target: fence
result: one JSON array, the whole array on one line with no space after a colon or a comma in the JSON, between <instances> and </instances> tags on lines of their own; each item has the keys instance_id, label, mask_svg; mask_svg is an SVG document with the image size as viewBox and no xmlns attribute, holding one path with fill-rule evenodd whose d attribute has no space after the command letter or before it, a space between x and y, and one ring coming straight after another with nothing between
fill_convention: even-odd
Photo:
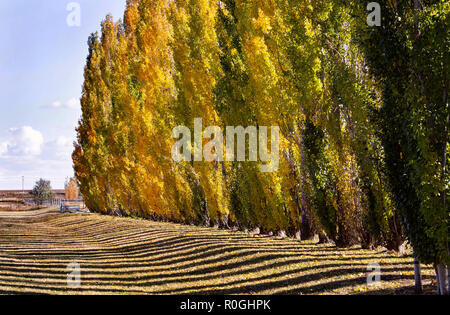
<instances>
[{"instance_id":1,"label":"fence","mask_svg":"<svg viewBox=\"0 0 450 315\"><path fill-rule=\"evenodd\" d=\"M80 213L78 212L87 213L89 212L85 206L84 202L81 200L62 200L61 204L60 205L60 212L63 213L69 212L70 213Z\"/></svg>"},{"instance_id":2,"label":"fence","mask_svg":"<svg viewBox=\"0 0 450 315\"><path fill-rule=\"evenodd\" d=\"M72 202L81 204L81 208L85 208L85 205L83 199L72 200L60 199L54 199L46 201L44 201L40 204L38 201L30 199L24 199L24 202L28 204L39 206L57 206L59 207L65 203Z\"/></svg>"}]
</instances>

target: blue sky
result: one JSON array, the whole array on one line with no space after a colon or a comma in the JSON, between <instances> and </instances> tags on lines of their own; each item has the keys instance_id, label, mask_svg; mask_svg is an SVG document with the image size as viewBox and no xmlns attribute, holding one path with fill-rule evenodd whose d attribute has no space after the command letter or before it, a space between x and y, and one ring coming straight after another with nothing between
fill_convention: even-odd
<instances>
[{"instance_id":1,"label":"blue sky","mask_svg":"<svg viewBox=\"0 0 450 315\"><path fill-rule=\"evenodd\" d=\"M21 177L25 175L25 188L30 190L38 178L50 179L54 188L63 188L66 177L73 176L71 157L72 144L75 139L75 128L81 113L79 101L83 79L83 70L87 54L87 40L90 33L100 29L100 22L108 13L112 14L115 20L122 18L126 0L80 0L76 1L56 0L1 0L0 5L0 80L0 189L22 189ZM80 6L80 26L67 24L68 16L73 17L76 10L72 5L72 11L66 10L71 1Z\"/></svg>"}]
</instances>

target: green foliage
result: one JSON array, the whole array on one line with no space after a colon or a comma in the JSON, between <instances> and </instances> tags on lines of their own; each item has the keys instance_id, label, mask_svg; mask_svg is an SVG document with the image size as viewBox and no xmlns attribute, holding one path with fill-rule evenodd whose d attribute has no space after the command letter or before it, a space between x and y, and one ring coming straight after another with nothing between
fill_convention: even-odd
<instances>
[{"instance_id":1,"label":"green foliage","mask_svg":"<svg viewBox=\"0 0 450 315\"><path fill-rule=\"evenodd\" d=\"M31 193L35 199L39 204L40 205L42 205L44 201L52 200L53 196L53 192L50 181L45 180L43 179L39 179L41 180L37 181Z\"/></svg>"},{"instance_id":2,"label":"green foliage","mask_svg":"<svg viewBox=\"0 0 450 315\"><path fill-rule=\"evenodd\" d=\"M260 228L263 232L313 233L325 234L339 246L346 247L359 243L366 247L381 245L397 250L404 239L400 222L417 253L424 261L445 260L448 241L448 141L448 48L448 2L428 0L420 10L411 8L406 1L384 1L382 27L370 28L365 24L367 12L364 4L358 1L256 0L174 0L128 0L123 22L115 23L109 15L102 24L101 36L91 34L81 103L83 112L78 129L78 139L73 156L75 173L88 208L106 213L123 214L189 223L247 228ZM172 130L177 124L192 127L194 118L201 118L207 126L280 126L280 170L272 173L261 173L256 162L175 162L171 160Z\"/></svg>"},{"instance_id":3,"label":"green foliage","mask_svg":"<svg viewBox=\"0 0 450 315\"><path fill-rule=\"evenodd\" d=\"M449 122L448 89L449 75L448 70L450 59L448 59L450 30L449 22L450 4L446 1L437 0L420 2L400 1L382 1L383 13L382 27L373 29L361 28L361 43L371 72L380 85L382 92L382 106L379 111L378 126L386 157L386 170L396 206L401 215L403 226L417 256L424 262L449 262L449 218L450 208L448 201L450 177L448 171L448 130Z\"/></svg>"}]
</instances>

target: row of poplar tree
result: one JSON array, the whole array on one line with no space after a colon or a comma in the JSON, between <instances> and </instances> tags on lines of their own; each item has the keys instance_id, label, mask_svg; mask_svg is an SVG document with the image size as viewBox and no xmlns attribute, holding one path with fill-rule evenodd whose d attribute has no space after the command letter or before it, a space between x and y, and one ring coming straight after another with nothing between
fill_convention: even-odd
<instances>
[{"instance_id":1,"label":"row of poplar tree","mask_svg":"<svg viewBox=\"0 0 450 315\"><path fill-rule=\"evenodd\" d=\"M129 215L193 224L261 230L266 233L277 233L309 239L318 233L322 241L330 240L343 247L360 244L367 248L380 245L396 250L407 238L423 263L449 264L449 204L448 137L449 115L448 97L449 81L449 2L442 0L400 0L380 1L382 25L370 28L367 23L367 5L366 1L315 0L128 0L123 21L114 22L110 15L102 22L101 34L91 34L81 101L82 113L73 158L76 177L86 204L90 209L112 214ZM280 126L280 165L277 172L261 173L258 162L174 162L171 156L173 127L182 125L193 128L194 118L202 118L204 126Z\"/></svg>"}]
</instances>

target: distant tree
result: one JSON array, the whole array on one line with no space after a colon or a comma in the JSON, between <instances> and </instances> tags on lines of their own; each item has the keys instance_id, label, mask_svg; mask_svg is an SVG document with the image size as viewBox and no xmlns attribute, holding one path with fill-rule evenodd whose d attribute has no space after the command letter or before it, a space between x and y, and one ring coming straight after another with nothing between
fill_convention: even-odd
<instances>
[{"instance_id":1,"label":"distant tree","mask_svg":"<svg viewBox=\"0 0 450 315\"><path fill-rule=\"evenodd\" d=\"M44 203L42 202L49 200L53 198L53 193L50 181L44 180L45 179L40 179L40 180L36 182L35 186L32 191L32 194L40 206Z\"/></svg>"},{"instance_id":2,"label":"distant tree","mask_svg":"<svg viewBox=\"0 0 450 315\"><path fill-rule=\"evenodd\" d=\"M78 198L79 194L78 184L77 183L75 178L71 178L65 187L65 198L69 200L73 200Z\"/></svg>"}]
</instances>

